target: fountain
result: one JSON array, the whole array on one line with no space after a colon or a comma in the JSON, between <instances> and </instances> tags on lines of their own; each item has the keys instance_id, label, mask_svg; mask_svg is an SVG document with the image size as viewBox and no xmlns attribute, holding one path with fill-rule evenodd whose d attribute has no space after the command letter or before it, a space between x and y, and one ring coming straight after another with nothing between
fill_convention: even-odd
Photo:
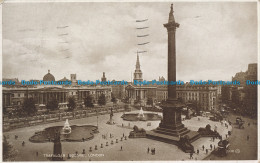
<instances>
[{"instance_id":1,"label":"fountain","mask_svg":"<svg viewBox=\"0 0 260 163\"><path fill-rule=\"evenodd\" d=\"M142 106L140 110L138 113L127 113L122 115L121 118L123 118L123 120L130 121L155 121L160 120L163 118L157 113L148 112L144 113L144 112L142 108Z\"/></svg>"},{"instance_id":2,"label":"fountain","mask_svg":"<svg viewBox=\"0 0 260 163\"><path fill-rule=\"evenodd\" d=\"M62 130L62 134L70 134L71 132L71 128L69 124L68 119L66 119L66 123L65 121L64 126Z\"/></svg>"},{"instance_id":3,"label":"fountain","mask_svg":"<svg viewBox=\"0 0 260 163\"><path fill-rule=\"evenodd\" d=\"M138 115L138 118L144 118L144 115L142 107L141 107L140 111Z\"/></svg>"},{"instance_id":4,"label":"fountain","mask_svg":"<svg viewBox=\"0 0 260 163\"><path fill-rule=\"evenodd\" d=\"M45 128L44 130L35 132L35 134L31 137L29 139L30 142L38 143L54 141L56 137L56 134L54 133L60 133L60 141L75 142L79 142L86 141L90 140L94 138L94 134L98 133L98 129L97 126L89 125L70 125L68 121L68 119L67 118L63 126L53 126Z\"/></svg>"}]
</instances>

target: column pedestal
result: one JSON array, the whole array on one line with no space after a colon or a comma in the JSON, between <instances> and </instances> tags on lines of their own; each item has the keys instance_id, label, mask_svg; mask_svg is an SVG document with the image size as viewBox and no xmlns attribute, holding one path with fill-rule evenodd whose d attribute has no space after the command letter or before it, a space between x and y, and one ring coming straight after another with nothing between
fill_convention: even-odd
<instances>
[{"instance_id":1,"label":"column pedestal","mask_svg":"<svg viewBox=\"0 0 260 163\"><path fill-rule=\"evenodd\" d=\"M181 109L185 106L177 101L167 101L163 106L163 118L161 122L157 128L153 130L149 131L146 132L146 134L147 138L154 139L160 141L161 141L172 144L179 145L180 137L185 137L190 141L188 142L192 142L200 138L200 134L199 133L195 131L191 131L184 126L181 121ZM184 150L186 152L190 152L185 150Z\"/></svg>"}]
</instances>

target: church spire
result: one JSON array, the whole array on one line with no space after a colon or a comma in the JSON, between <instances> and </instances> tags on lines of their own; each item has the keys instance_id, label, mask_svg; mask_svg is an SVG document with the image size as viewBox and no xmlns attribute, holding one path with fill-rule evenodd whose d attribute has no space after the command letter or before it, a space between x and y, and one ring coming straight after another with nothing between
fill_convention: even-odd
<instances>
[{"instance_id":1,"label":"church spire","mask_svg":"<svg viewBox=\"0 0 260 163\"><path fill-rule=\"evenodd\" d=\"M139 59L139 55L137 54L136 69L136 70L140 70L140 64Z\"/></svg>"},{"instance_id":2,"label":"church spire","mask_svg":"<svg viewBox=\"0 0 260 163\"><path fill-rule=\"evenodd\" d=\"M139 56L137 52L136 68L134 74L134 80L141 81L143 81L142 74L142 72L140 68L140 65Z\"/></svg>"}]
</instances>

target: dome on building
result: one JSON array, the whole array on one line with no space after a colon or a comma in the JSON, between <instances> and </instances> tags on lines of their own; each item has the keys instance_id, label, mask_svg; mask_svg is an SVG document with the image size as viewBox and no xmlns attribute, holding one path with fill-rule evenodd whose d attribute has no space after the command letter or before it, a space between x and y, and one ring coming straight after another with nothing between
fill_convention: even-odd
<instances>
[{"instance_id":1,"label":"dome on building","mask_svg":"<svg viewBox=\"0 0 260 163\"><path fill-rule=\"evenodd\" d=\"M50 70L48 70L48 73L43 77L43 81L55 81L55 77L50 73Z\"/></svg>"}]
</instances>

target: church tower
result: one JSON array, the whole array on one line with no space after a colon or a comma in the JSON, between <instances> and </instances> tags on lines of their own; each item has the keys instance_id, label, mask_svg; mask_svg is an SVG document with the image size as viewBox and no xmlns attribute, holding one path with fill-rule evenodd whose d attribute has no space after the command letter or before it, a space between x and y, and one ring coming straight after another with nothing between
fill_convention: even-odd
<instances>
[{"instance_id":1,"label":"church tower","mask_svg":"<svg viewBox=\"0 0 260 163\"><path fill-rule=\"evenodd\" d=\"M141 81L143 81L142 74L142 72L140 68L139 55L137 54L136 68L134 74L134 80Z\"/></svg>"}]
</instances>

